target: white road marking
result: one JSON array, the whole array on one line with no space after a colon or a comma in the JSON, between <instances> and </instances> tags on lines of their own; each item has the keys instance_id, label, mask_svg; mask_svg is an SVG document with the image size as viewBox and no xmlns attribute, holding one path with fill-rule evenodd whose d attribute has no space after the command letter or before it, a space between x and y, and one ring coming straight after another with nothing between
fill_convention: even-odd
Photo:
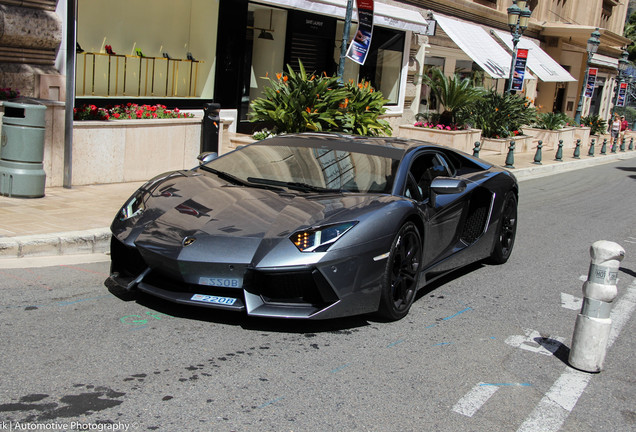
<instances>
[{"instance_id":1,"label":"white road marking","mask_svg":"<svg viewBox=\"0 0 636 432\"><path fill-rule=\"evenodd\" d=\"M530 329L525 329L525 336L519 335L510 336L505 341L505 343L511 346L540 354L552 356L557 351L564 339L560 337L551 336L547 338L542 337L538 331ZM537 339L541 340L540 344Z\"/></svg>"},{"instance_id":2,"label":"white road marking","mask_svg":"<svg viewBox=\"0 0 636 432\"><path fill-rule=\"evenodd\" d=\"M469 392L456 403L452 410L467 417L472 417L490 397L494 395L498 388L497 386L485 386L483 382L473 387Z\"/></svg>"},{"instance_id":3,"label":"white road marking","mask_svg":"<svg viewBox=\"0 0 636 432\"><path fill-rule=\"evenodd\" d=\"M559 430L576 404L593 375L567 367L565 371L552 386L530 415L519 428L517 432L550 432ZM611 313L612 326L609 337L607 349L614 343L623 327L628 321L636 308L636 280L628 288L626 292L617 302Z\"/></svg>"},{"instance_id":4,"label":"white road marking","mask_svg":"<svg viewBox=\"0 0 636 432\"><path fill-rule=\"evenodd\" d=\"M582 305L582 299L566 293L561 293L561 307L572 310L580 310Z\"/></svg>"},{"instance_id":5,"label":"white road marking","mask_svg":"<svg viewBox=\"0 0 636 432\"><path fill-rule=\"evenodd\" d=\"M530 383L495 383L497 384L479 382L475 387L457 402L453 408L453 411L466 416L471 417L486 403L489 398L493 396L500 387L530 386Z\"/></svg>"}]
</instances>

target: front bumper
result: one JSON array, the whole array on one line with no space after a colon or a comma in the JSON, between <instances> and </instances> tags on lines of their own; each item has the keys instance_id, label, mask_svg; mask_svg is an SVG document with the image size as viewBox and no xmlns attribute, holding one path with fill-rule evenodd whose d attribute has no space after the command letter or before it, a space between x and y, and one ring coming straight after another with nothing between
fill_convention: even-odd
<instances>
[{"instance_id":1,"label":"front bumper","mask_svg":"<svg viewBox=\"0 0 636 432\"><path fill-rule=\"evenodd\" d=\"M359 257L343 259L323 265L298 266L257 269L238 264L232 266L241 272L236 279L213 278L208 275L187 275L188 280L206 281L204 285L179 280L172 275L162 271L160 266L149 267L136 248L125 245L113 236L111 242L111 282L128 291L139 291L177 304L247 313L251 316L310 319L324 319L376 311L379 299L379 274L374 277L373 272L361 271L357 261ZM162 268L189 268L188 263L170 262ZM213 269L218 265L210 262L209 267Z\"/></svg>"}]
</instances>

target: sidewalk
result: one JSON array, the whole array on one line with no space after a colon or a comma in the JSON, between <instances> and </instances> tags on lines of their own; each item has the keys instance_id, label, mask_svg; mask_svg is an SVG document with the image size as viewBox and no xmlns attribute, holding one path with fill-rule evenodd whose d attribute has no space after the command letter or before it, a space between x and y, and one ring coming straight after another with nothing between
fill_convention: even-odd
<instances>
[{"instance_id":1,"label":"sidewalk","mask_svg":"<svg viewBox=\"0 0 636 432\"><path fill-rule=\"evenodd\" d=\"M104 253L109 250L110 234L109 227L115 215L123 203L143 182L79 186L75 186L71 189L56 187L46 189L44 198L12 198L0 196L0 260L27 257ZM554 151L544 152L542 165L533 165L534 153L522 153L514 155L514 169L511 169L519 181L545 176L615 161L621 159L636 157L636 151L628 151L590 157L584 155L578 160L571 157L572 149L567 149L568 157L564 156L562 162L554 161ZM481 158L497 165L504 166L506 154L490 154L482 151Z\"/></svg>"}]
</instances>

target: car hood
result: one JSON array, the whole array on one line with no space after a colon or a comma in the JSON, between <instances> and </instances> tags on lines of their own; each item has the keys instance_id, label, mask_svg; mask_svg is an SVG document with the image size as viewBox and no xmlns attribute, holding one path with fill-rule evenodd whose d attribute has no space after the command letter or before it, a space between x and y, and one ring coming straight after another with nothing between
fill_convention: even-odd
<instances>
[{"instance_id":1,"label":"car hood","mask_svg":"<svg viewBox=\"0 0 636 432\"><path fill-rule=\"evenodd\" d=\"M169 178L153 190L152 197L146 202L145 221L134 242L147 261L159 263L168 257L179 261L255 264L281 243L297 252L289 238L296 230L314 226L358 219L382 206L381 202L393 198L385 195L361 194L307 194L233 185L218 179L215 175L183 173L185 175Z\"/></svg>"}]
</instances>

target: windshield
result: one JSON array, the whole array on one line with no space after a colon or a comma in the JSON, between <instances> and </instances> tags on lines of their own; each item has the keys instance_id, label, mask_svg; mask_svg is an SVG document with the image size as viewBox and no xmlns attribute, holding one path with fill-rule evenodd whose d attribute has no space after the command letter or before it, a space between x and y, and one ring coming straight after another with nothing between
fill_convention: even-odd
<instances>
[{"instance_id":1,"label":"windshield","mask_svg":"<svg viewBox=\"0 0 636 432\"><path fill-rule=\"evenodd\" d=\"M394 175L399 161L388 156L353 152L344 150L338 150L300 146L268 145L263 144L247 146L237 151L225 155L206 164L204 168L212 169L218 173L228 174L240 181L251 184L278 186L308 192L320 192L341 191L365 193L391 193Z\"/></svg>"}]
</instances>

